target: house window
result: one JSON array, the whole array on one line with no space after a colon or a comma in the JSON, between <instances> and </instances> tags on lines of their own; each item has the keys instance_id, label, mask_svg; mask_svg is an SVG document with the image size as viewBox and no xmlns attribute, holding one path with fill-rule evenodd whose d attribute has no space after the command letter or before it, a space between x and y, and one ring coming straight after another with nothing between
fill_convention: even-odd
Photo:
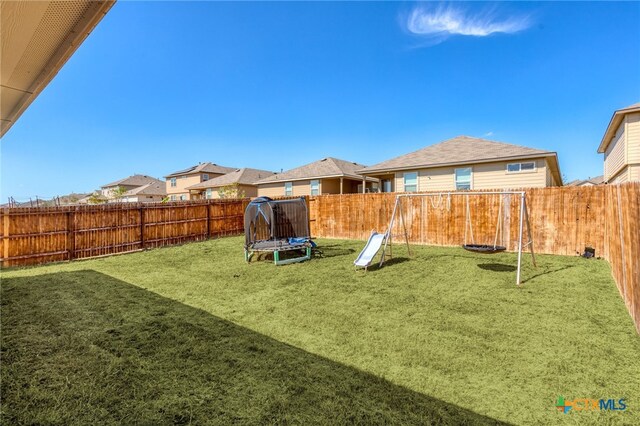
<instances>
[{"instance_id":1,"label":"house window","mask_svg":"<svg viewBox=\"0 0 640 426\"><path fill-rule=\"evenodd\" d=\"M525 162L521 163L511 163L507 165L507 173L531 172L536 170L536 167L535 162Z\"/></svg>"},{"instance_id":2,"label":"house window","mask_svg":"<svg viewBox=\"0 0 640 426\"><path fill-rule=\"evenodd\" d=\"M209 175L207 174L202 174L201 179L201 181L205 181L209 180Z\"/></svg>"},{"instance_id":3,"label":"house window","mask_svg":"<svg viewBox=\"0 0 640 426\"><path fill-rule=\"evenodd\" d=\"M285 185L285 196L292 196L293 194L293 183L291 182L286 182Z\"/></svg>"},{"instance_id":4,"label":"house window","mask_svg":"<svg viewBox=\"0 0 640 426\"><path fill-rule=\"evenodd\" d=\"M418 185L417 172L412 172L408 173L404 173L404 191L407 192L416 192L418 189Z\"/></svg>"},{"instance_id":5,"label":"house window","mask_svg":"<svg viewBox=\"0 0 640 426\"><path fill-rule=\"evenodd\" d=\"M185 201L186 199L186 195L180 195L180 198L178 198L182 201Z\"/></svg>"},{"instance_id":6,"label":"house window","mask_svg":"<svg viewBox=\"0 0 640 426\"><path fill-rule=\"evenodd\" d=\"M170 186L172 187L176 187L177 185L177 180L175 177L170 179Z\"/></svg>"},{"instance_id":7,"label":"house window","mask_svg":"<svg viewBox=\"0 0 640 426\"><path fill-rule=\"evenodd\" d=\"M177 197L176 199L176 195L171 195L170 198L171 201L176 201Z\"/></svg>"},{"instance_id":8,"label":"house window","mask_svg":"<svg viewBox=\"0 0 640 426\"><path fill-rule=\"evenodd\" d=\"M213 198L212 195L212 188L207 188L206 191L205 195L206 199L210 199Z\"/></svg>"},{"instance_id":9,"label":"house window","mask_svg":"<svg viewBox=\"0 0 640 426\"><path fill-rule=\"evenodd\" d=\"M461 168L455 169L455 178L456 190L471 190L471 176L472 170L469 166L469 168Z\"/></svg>"},{"instance_id":10,"label":"house window","mask_svg":"<svg viewBox=\"0 0 640 426\"><path fill-rule=\"evenodd\" d=\"M310 183L310 195L319 195L319 180L311 180Z\"/></svg>"}]
</instances>

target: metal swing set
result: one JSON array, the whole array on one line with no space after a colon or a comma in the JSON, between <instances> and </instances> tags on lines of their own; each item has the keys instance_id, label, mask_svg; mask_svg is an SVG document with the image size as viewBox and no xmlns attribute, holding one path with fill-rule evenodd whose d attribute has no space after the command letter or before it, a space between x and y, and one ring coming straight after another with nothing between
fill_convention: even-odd
<instances>
[{"instance_id":1,"label":"metal swing set","mask_svg":"<svg viewBox=\"0 0 640 426\"><path fill-rule=\"evenodd\" d=\"M516 282L517 287L521 285L521 275L522 251L528 247L530 251L533 266L537 267L536 263L528 211L526 201L525 191L505 191L471 192L455 191L457 192L437 193L405 194L397 194L390 222L384 235L384 243L379 266L382 267L387 257L392 258L392 233L393 227L398 217L403 230L405 242L410 256L411 251L403 206L403 199L419 197L430 200L431 206L435 209L444 209L451 210L451 196L466 196L464 243L461 248L472 252L484 254L492 254L505 251L506 247L498 244L498 240L502 238L503 215L502 210L504 196L519 196L520 200L519 216L518 247ZM496 224L496 229L493 244L476 244L474 238L469 197L474 196L495 196L500 195L500 202ZM523 244L524 227L526 223L528 241ZM435 196L437 199L434 203Z\"/></svg>"}]
</instances>

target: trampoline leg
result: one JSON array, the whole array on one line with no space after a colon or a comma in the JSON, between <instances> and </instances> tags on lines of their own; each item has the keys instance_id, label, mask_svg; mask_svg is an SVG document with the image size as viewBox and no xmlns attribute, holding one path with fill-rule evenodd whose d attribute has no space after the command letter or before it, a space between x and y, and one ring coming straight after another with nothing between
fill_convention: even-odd
<instances>
[{"instance_id":1,"label":"trampoline leg","mask_svg":"<svg viewBox=\"0 0 640 426\"><path fill-rule=\"evenodd\" d=\"M274 254L274 262L277 266L280 260L279 257L279 251L275 250L273 256Z\"/></svg>"},{"instance_id":2,"label":"trampoline leg","mask_svg":"<svg viewBox=\"0 0 640 426\"><path fill-rule=\"evenodd\" d=\"M312 251L311 247L307 247L306 250L306 256L307 260L310 260L311 258Z\"/></svg>"}]
</instances>

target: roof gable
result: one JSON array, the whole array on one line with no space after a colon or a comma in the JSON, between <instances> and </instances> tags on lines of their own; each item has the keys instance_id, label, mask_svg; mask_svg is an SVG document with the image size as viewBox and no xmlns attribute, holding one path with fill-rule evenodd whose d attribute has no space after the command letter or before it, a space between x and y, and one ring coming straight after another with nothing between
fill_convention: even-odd
<instances>
[{"instance_id":1,"label":"roof gable","mask_svg":"<svg viewBox=\"0 0 640 426\"><path fill-rule=\"evenodd\" d=\"M553 152L478 138L466 136L459 136L425 147L413 152L390 159L358 171L364 174L377 171L397 170L415 168L425 168L459 164L467 164L477 162L497 161L522 157L545 156L556 155Z\"/></svg>"},{"instance_id":2,"label":"roof gable","mask_svg":"<svg viewBox=\"0 0 640 426\"><path fill-rule=\"evenodd\" d=\"M150 176L144 175L136 174L123 179L118 180L102 186L101 188L105 188L121 186L142 186L151 183L160 183L164 184L163 182L157 179Z\"/></svg>"},{"instance_id":3,"label":"roof gable","mask_svg":"<svg viewBox=\"0 0 640 426\"><path fill-rule=\"evenodd\" d=\"M193 185L185 188L191 190L219 187L233 184L250 185L254 185L256 181L275 175L275 173L269 171L249 168L244 168L240 169L237 169L230 173Z\"/></svg>"},{"instance_id":4,"label":"roof gable","mask_svg":"<svg viewBox=\"0 0 640 426\"><path fill-rule=\"evenodd\" d=\"M640 102L639 102L618 110L614 112L606 129L600 144L597 151L599 153L604 153L612 139L615 135L617 130L621 123L625 115L632 113L640 112Z\"/></svg>"},{"instance_id":5,"label":"roof gable","mask_svg":"<svg viewBox=\"0 0 640 426\"><path fill-rule=\"evenodd\" d=\"M145 185L134 188L126 192L123 196L146 195L158 195L165 196L167 192L166 191L166 184L160 180L156 182L151 182Z\"/></svg>"},{"instance_id":6,"label":"roof gable","mask_svg":"<svg viewBox=\"0 0 640 426\"><path fill-rule=\"evenodd\" d=\"M349 177L362 180L362 176L356 172L366 166L357 163L331 157L328 157L323 159L283 172L261 180L256 183L260 184L272 182L320 178L333 177Z\"/></svg>"},{"instance_id":7,"label":"roof gable","mask_svg":"<svg viewBox=\"0 0 640 426\"><path fill-rule=\"evenodd\" d=\"M228 167L208 162L200 163L189 168L177 171L165 176L165 178L169 178L177 176L193 174L202 173L206 173L219 174L223 175L234 171L237 168Z\"/></svg>"}]
</instances>

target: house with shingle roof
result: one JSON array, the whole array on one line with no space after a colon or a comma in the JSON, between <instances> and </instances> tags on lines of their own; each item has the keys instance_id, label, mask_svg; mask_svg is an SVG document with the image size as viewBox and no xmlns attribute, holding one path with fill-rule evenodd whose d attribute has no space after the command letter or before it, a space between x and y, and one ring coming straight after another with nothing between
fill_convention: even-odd
<instances>
[{"instance_id":1,"label":"house with shingle roof","mask_svg":"<svg viewBox=\"0 0 640 426\"><path fill-rule=\"evenodd\" d=\"M378 179L374 177L364 177L356 171L363 168L364 165L331 157L327 157L318 161L301 166L257 181L258 196L278 197L283 196L297 196L331 194L343 194L377 190Z\"/></svg>"},{"instance_id":2,"label":"house with shingle roof","mask_svg":"<svg viewBox=\"0 0 640 426\"><path fill-rule=\"evenodd\" d=\"M191 199L191 195L187 187L218 177L237 170L237 168L227 167L208 162L200 163L189 168L177 171L165 176L166 184L166 191L171 201L180 200L187 200Z\"/></svg>"},{"instance_id":3,"label":"house with shingle roof","mask_svg":"<svg viewBox=\"0 0 640 426\"><path fill-rule=\"evenodd\" d=\"M610 120L597 152L604 154L604 182L613 184L634 181L640 181L640 102L615 111Z\"/></svg>"},{"instance_id":4,"label":"house with shingle roof","mask_svg":"<svg viewBox=\"0 0 640 426\"><path fill-rule=\"evenodd\" d=\"M136 174L101 186L100 193L101 196L108 200L114 199L114 192L118 190L118 188L122 188L128 192L144 186L151 184L155 185L159 184L164 185L162 181L147 175Z\"/></svg>"},{"instance_id":5,"label":"house with shingle roof","mask_svg":"<svg viewBox=\"0 0 640 426\"><path fill-rule=\"evenodd\" d=\"M147 184L130 190L125 193L120 201L125 202L159 202L166 198L166 189L165 182L158 180L154 182L151 182Z\"/></svg>"},{"instance_id":6,"label":"house with shingle roof","mask_svg":"<svg viewBox=\"0 0 640 426\"><path fill-rule=\"evenodd\" d=\"M356 171L362 175L379 179L382 192L398 192L504 189L556 186L562 186L562 180L557 156L554 152L466 136L458 136Z\"/></svg>"},{"instance_id":7,"label":"house with shingle roof","mask_svg":"<svg viewBox=\"0 0 640 426\"><path fill-rule=\"evenodd\" d=\"M595 177L586 179L577 179L565 184L565 186L591 186L600 185L604 183L604 177L603 175Z\"/></svg>"},{"instance_id":8,"label":"house with shingle roof","mask_svg":"<svg viewBox=\"0 0 640 426\"><path fill-rule=\"evenodd\" d=\"M258 193L257 181L273 176L275 173L269 171L250 168L241 168L229 173L190 186L186 188L190 193L192 199L202 199L233 198L256 197Z\"/></svg>"}]
</instances>

